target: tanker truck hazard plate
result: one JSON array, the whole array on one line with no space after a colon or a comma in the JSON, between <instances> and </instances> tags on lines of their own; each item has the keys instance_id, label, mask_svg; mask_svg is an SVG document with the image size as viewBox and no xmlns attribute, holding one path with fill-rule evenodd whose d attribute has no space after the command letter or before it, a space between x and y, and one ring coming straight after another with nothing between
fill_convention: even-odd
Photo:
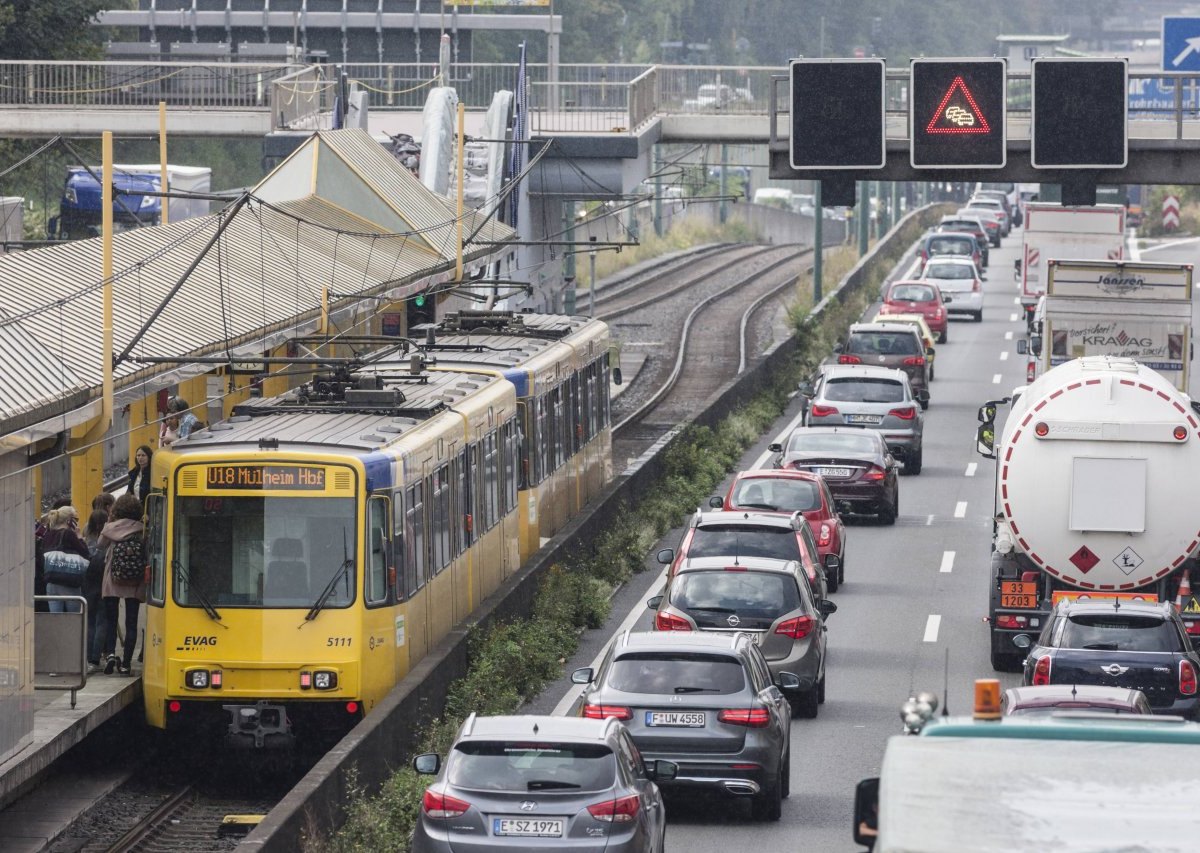
<instances>
[{"instance_id":1,"label":"tanker truck hazard plate","mask_svg":"<svg viewBox=\"0 0 1200 853\"><path fill-rule=\"evenodd\" d=\"M1037 582L1011 581L1001 581L1001 598L1000 607L1005 608L1035 608L1037 604Z\"/></svg>"}]
</instances>

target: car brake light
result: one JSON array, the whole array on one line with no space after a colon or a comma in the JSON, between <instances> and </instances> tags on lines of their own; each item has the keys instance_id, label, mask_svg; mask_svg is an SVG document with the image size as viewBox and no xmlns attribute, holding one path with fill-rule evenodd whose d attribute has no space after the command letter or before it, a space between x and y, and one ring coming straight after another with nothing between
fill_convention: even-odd
<instances>
[{"instance_id":1,"label":"car brake light","mask_svg":"<svg viewBox=\"0 0 1200 853\"><path fill-rule=\"evenodd\" d=\"M718 720L725 723L757 728L768 727L770 720L769 712L764 708L749 708L747 709L729 709L721 710L718 715Z\"/></svg>"},{"instance_id":2,"label":"car brake light","mask_svg":"<svg viewBox=\"0 0 1200 853\"><path fill-rule=\"evenodd\" d=\"M942 316L942 308L934 308L933 315L934 319L940 319Z\"/></svg>"},{"instance_id":3,"label":"car brake light","mask_svg":"<svg viewBox=\"0 0 1200 853\"><path fill-rule=\"evenodd\" d=\"M889 410L888 414L904 420L911 420L915 418L915 408L910 406L909 407L897 408Z\"/></svg>"},{"instance_id":4,"label":"car brake light","mask_svg":"<svg viewBox=\"0 0 1200 853\"><path fill-rule=\"evenodd\" d=\"M657 612L655 618L655 630L662 631L691 631L692 627L686 619L677 615L663 612Z\"/></svg>"},{"instance_id":5,"label":"car brake light","mask_svg":"<svg viewBox=\"0 0 1200 853\"><path fill-rule=\"evenodd\" d=\"M883 480L887 473L882 469L874 466L863 474L862 480L875 481Z\"/></svg>"},{"instance_id":6,"label":"car brake light","mask_svg":"<svg viewBox=\"0 0 1200 853\"><path fill-rule=\"evenodd\" d=\"M862 360L859 356L847 354L840 354L838 357L838 364L861 364Z\"/></svg>"},{"instance_id":7,"label":"car brake light","mask_svg":"<svg viewBox=\"0 0 1200 853\"><path fill-rule=\"evenodd\" d=\"M973 279L972 288L972 292L981 292L981 281L977 278Z\"/></svg>"},{"instance_id":8,"label":"car brake light","mask_svg":"<svg viewBox=\"0 0 1200 853\"><path fill-rule=\"evenodd\" d=\"M637 794L608 800L588 806L587 809L591 816L597 820L606 822L625 823L633 822L636 818L640 807L639 798Z\"/></svg>"},{"instance_id":9,"label":"car brake light","mask_svg":"<svg viewBox=\"0 0 1200 853\"><path fill-rule=\"evenodd\" d=\"M626 706L609 705L603 704L597 705L589 704L585 704L583 708L583 717L589 719L602 719L613 718L619 720L628 720L632 719L632 710Z\"/></svg>"},{"instance_id":10,"label":"car brake light","mask_svg":"<svg viewBox=\"0 0 1200 853\"><path fill-rule=\"evenodd\" d=\"M1181 660L1179 667L1179 691L1181 695L1188 696L1195 695L1197 691L1197 674L1195 668L1191 662L1187 660Z\"/></svg>"},{"instance_id":11,"label":"car brake light","mask_svg":"<svg viewBox=\"0 0 1200 853\"><path fill-rule=\"evenodd\" d=\"M830 544L832 535L832 529L828 524L822 523L819 530L818 544L822 546L826 546Z\"/></svg>"},{"instance_id":12,"label":"car brake light","mask_svg":"<svg viewBox=\"0 0 1200 853\"><path fill-rule=\"evenodd\" d=\"M779 624L775 631L776 634L783 635L795 639L802 639L810 634L814 626L814 620L808 616L800 616L785 621Z\"/></svg>"},{"instance_id":13,"label":"car brake light","mask_svg":"<svg viewBox=\"0 0 1200 853\"><path fill-rule=\"evenodd\" d=\"M1038 659L1035 665L1033 676L1032 683L1037 686L1050 684L1051 668L1051 656L1047 654Z\"/></svg>"},{"instance_id":14,"label":"car brake light","mask_svg":"<svg viewBox=\"0 0 1200 853\"><path fill-rule=\"evenodd\" d=\"M839 410L835 407L818 404L813 404L811 408L811 415L814 417L825 417L837 414L839 414Z\"/></svg>"},{"instance_id":15,"label":"car brake light","mask_svg":"<svg viewBox=\"0 0 1200 853\"><path fill-rule=\"evenodd\" d=\"M907 366L921 366L925 364L925 360L924 356L910 356L903 359L903 364Z\"/></svg>"},{"instance_id":16,"label":"car brake light","mask_svg":"<svg viewBox=\"0 0 1200 853\"><path fill-rule=\"evenodd\" d=\"M463 814L470 808L470 804L456 798L435 791L431 788L427 788L424 794L423 801L423 810L427 817L438 819L446 819L457 818Z\"/></svg>"}]
</instances>

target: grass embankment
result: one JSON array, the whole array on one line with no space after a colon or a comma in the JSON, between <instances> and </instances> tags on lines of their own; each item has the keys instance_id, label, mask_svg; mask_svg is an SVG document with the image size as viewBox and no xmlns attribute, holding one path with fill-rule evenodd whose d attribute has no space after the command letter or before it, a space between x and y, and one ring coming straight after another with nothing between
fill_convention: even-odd
<instances>
[{"instance_id":1,"label":"grass embankment","mask_svg":"<svg viewBox=\"0 0 1200 853\"><path fill-rule=\"evenodd\" d=\"M760 238L756 231L740 220L732 220L723 225L713 225L701 220L683 219L661 237L655 234L652 226L643 229L638 244L618 252L598 252L596 259L596 275L598 281L636 264L670 253L709 243L759 242ZM588 287L590 274L588 258L582 253L577 256L577 287Z\"/></svg>"},{"instance_id":2,"label":"grass embankment","mask_svg":"<svg viewBox=\"0 0 1200 853\"><path fill-rule=\"evenodd\" d=\"M790 313L799 341L799 351L786 367L773 375L770 385L716 428L691 427L666 451L663 479L583 550L550 570L541 582L532 617L492 626L472 638L470 673L453 685L444 715L425 726L418 751L445 754L468 713L501 714L517 712L522 703L558 675L577 646L581 628L600 628L608 614L610 590L644 568L646 555L655 542L695 509L738 463L744 451L780 416L796 383L814 371L848 325L858 319L886 274L921 230L914 223L912 239L897 241L841 300L833 300L819 318L811 318L811 277L806 274L797 283L802 295ZM314 838L306 846L308 853L383 853L406 850L429 778L417 775L406 762L375 795L356 790L346 799L350 804L346 823L332 839ZM826 281L837 283L856 263L853 250L838 248L826 255Z\"/></svg>"}]
</instances>

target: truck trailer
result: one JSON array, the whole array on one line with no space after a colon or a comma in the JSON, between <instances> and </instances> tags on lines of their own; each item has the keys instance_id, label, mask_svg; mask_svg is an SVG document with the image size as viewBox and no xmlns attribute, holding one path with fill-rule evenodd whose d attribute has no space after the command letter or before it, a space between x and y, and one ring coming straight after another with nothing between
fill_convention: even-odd
<instances>
[{"instance_id":1,"label":"truck trailer","mask_svg":"<svg viewBox=\"0 0 1200 853\"><path fill-rule=\"evenodd\" d=\"M1073 360L1052 369L1012 398L986 402L978 412L977 448L984 456L997 459L993 546L990 571L989 610L991 662L996 670L1016 670L1062 594L1166 600L1175 596L1183 573L1192 570L1200 540L1200 518L1194 510L1194 483L1200 474L1200 418L1190 399L1159 372L1126 358L1095 356ZM1190 636L1200 634L1200 622L1183 613ZM1001 406L1010 405L1003 427L997 435L996 414Z\"/></svg>"},{"instance_id":2,"label":"truck trailer","mask_svg":"<svg viewBox=\"0 0 1200 853\"><path fill-rule=\"evenodd\" d=\"M1016 261L1021 285L1020 301L1026 312L1026 319L1030 321L1038 301L1045 293L1048 280L1047 265L1050 260L1122 260L1124 256L1125 226L1125 208L1117 205L1098 205L1090 207L1066 207L1056 204L1030 203L1026 206L1022 256Z\"/></svg>"}]
</instances>

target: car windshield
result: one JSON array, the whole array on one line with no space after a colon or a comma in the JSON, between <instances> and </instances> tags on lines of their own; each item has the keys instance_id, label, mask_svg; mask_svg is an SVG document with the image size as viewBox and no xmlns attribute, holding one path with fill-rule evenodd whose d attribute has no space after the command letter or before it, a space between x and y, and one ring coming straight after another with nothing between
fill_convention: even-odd
<instances>
[{"instance_id":1,"label":"car windshield","mask_svg":"<svg viewBox=\"0 0 1200 853\"><path fill-rule=\"evenodd\" d=\"M850 335L846 348L846 353L860 355L918 355L922 352L915 334L909 333L881 332L857 332Z\"/></svg>"},{"instance_id":2,"label":"car windshield","mask_svg":"<svg viewBox=\"0 0 1200 853\"><path fill-rule=\"evenodd\" d=\"M799 608L800 600L796 577L784 572L720 571L681 573L671 585L669 599L674 607L686 611L703 610L735 613L739 615L772 620Z\"/></svg>"},{"instance_id":3,"label":"car windshield","mask_svg":"<svg viewBox=\"0 0 1200 853\"><path fill-rule=\"evenodd\" d=\"M975 277L974 267L966 264L946 263L931 263L926 270L926 277L942 279L965 279L969 280Z\"/></svg>"},{"instance_id":4,"label":"car windshield","mask_svg":"<svg viewBox=\"0 0 1200 853\"><path fill-rule=\"evenodd\" d=\"M936 297L933 288L927 285L909 284L893 285L889 293L889 301L908 301L923 302L934 301Z\"/></svg>"},{"instance_id":5,"label":"car windshield","mask_svg":"<svg viewBox=\"0 0 1200 853\"><path fill-rule=\"evenodd\" d=\"M1154 616L1119 615L1115 614L1081 614L1070 616L1065 625L1058 645L1063 648L1155 652L1180 652L1184 650L1176 627L1170 622Z\"/></svg>"},{"instance_id":6,"label":"car windshield","mask_svg":"<svg viewBox=\"0 0 1200 853\"><path fill-rule=\"evenodd\" d=\"M980 186L981 189L999 191L1006 193L1010 193L1014 188L1014 184L1009 182L983 182Z\"/></svg>"},{"instance_id":7,"label":"car windshield","mask_svg":"<svg viewBox=\"0 0 1200 853\"><path fill-rule=\"evenodd\" d=\"M948 238L931 239L928 244L929 255L971 255L974 250L974 239Z\"/></svg>"},{"instance_id":8,"label":"car windshield","mask_svg":"<svg viewBox=\"0 0 1200 853\"><path fill-rule=\"evenodd\" d=\"M905 398L903 385L899 381L882 379L864 379L856 378L832 379L827 382L822 394L823 399L836 402L889 403L903 402Z\"/></svg>"},{"instance_id":9,"label":"car windshield","mask_svg":"<svg viewBox=\"0 0 1200 853\"><path fill-rule=\"evenodd\" d=\"M725 695L737 693L744 689L746 681L740 660L728 655L712 654L680 654L653 652L623 654L612 663L604 686L624 692L666 695L700 692Z\"/></svg>"},{"instance_id":10,"label":"car windshield","mask_svg":"<svg viewBox=\"0 0 1200 853\"><path fill-rule=\"evenodd\" d=\"M616 777L615 756L607 745L592 743L530 742L515 741L465 741L455 745L447 763L447 783L458 788L523 792L543 790L600 791L612 787Z\"/></svg>"},{"instance_id":11,"label":"car windshield","mask_svg":"<svg viewBox=\"0 0 1200 853\"><path fill-rule=\"evenodd\" d=\"M801 555L796 532L789 527L742 525L706 525L695 529L687 553L688 558L709 557L758 557L790 561L801 561Z\"/></svg>"},{"instance_id":12,"label":"car windshield","mask_svg":"<svg viewBox=\"0 0 1200 853\"><path fill-rule=\"evenodd\" d=\"M844 433L815 433L804 431L795 431L790 439L787 449L788 453L849 453L858 455L875 453L878 447L870 434L850 432Z\"/></svg>"},{"instance_id":13,"label":"car windshield","mask_svg":"<svg viewBox=\"0 0 1200 853\"><path fill-rule=\"evenodd\" d=\"M788 512L817 510L821 508L821 498L818 484L811 481L779 477L775 478L763 478L740 479L735 486L732 502L736 506L761 508Z\"/></svg>"}]
</instances>

